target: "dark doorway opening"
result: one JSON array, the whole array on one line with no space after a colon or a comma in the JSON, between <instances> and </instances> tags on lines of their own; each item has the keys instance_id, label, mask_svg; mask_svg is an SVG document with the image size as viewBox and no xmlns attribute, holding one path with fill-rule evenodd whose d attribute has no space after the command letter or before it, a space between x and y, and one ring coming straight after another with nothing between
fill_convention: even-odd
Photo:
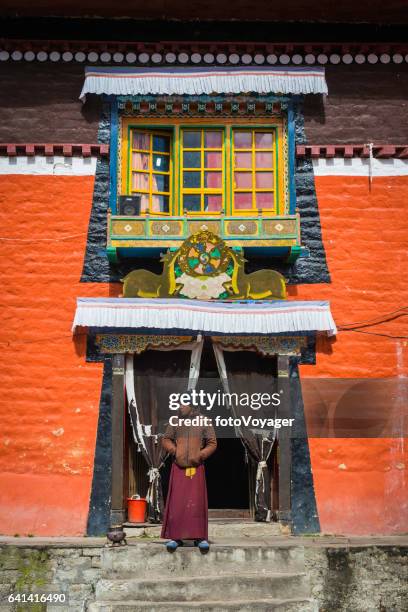
<instances>
[{"instance_id":1,"label":"dark doorway opening","mask_svg":"<svg viewBox=\"0 0 408 612\"><path fill-rule=\"evenodd\" d=\"M249 496L248 467L245 461L245 454L243 445L239 439L227 439L219 438L218 441L217 451L206 461L206 473L209 509L249 509Z\"/></svg>"},{"instance_id":2,"label":"dark doorway opening","mask_svg":"<svg viewBox=\"0 0 408 612\"><path fill-rule=\"evenodd\" d=\"M223 429L216 429L217 441L217 451L205 462L209 510L226 510L243 509L249 511L249 478L244 447L240 439L223 437ZM216 362L211 339L205 338L201 361L199 384L213 391L217 388L222 392L222 387ZM225 417L229 416L228 408L217 408L217 413L208 415L214 417L218 414ZM219 517L223 513L216 513ZM231 517L231 512L227 513Z\"/></svg>"}]
</instances>

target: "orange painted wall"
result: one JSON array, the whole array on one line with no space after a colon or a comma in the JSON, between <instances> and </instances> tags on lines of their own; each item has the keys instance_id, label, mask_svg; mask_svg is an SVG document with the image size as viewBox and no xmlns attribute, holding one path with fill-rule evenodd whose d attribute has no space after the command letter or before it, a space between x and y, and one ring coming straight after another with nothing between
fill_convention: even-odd
<instances>
[{"instance_id":1,"label":"orange painted wall","mask_svg":"<svg viewBox=\"0 0 408 612\"><path fill-rule=\"evenodd\" d=\"M3 321L0 339L4 365L1 373L0 496L0 534L77 535L85 533L91 486L103 364L86 363L84 337L72 339L71 329L76 296L107 296L120 290L104 284L80 283L92 198L94 177L2 175L0 179L1 236L22 241L3 241L3 256L1 260ZM370 193L366 177L317 177L316 182L323 236L332 281L330 285L303 285L290 288L290 299L330 299L335 321L339 324L366 319L392 311L408 302L404 272L406 265L408 222L405 208L408 195L408 177L376 178ZM309 441L318 508L322 531L342 533L396 533L408 530L406 474L407 448L403 439L330 440L314 438ZM407 376L407 341L341 331L335 340L319 340L316 366L302 366L301 377L376 377ZM368 330L408 336L407 318L403 317ZM76 235L68 240L53 241L61 235Z\"/></svg>"},{"instance_id":2,"label":"orange painted wall","mask_svg":"<svg viewBox=\"0 0 408 612\"><path fill-rule=\"evenodd\" d=\"M408 177L375 177L370 191L367 177L333 176L317 176L315 180L324 243L332 283L328 285L300 285L291 294L298 299L329 299L337 325L371 319L408 305L407 261L408 245L408 216L405 208L408 198ZM400 533L408 531L408 446L406 438L378 439L335 439L313 438L309 440L316 497L322 532L333 533L366 534L373 533ZM360 378L408 377L408 315L383 324L363 329L366 331L405 337L405 339L396 339L353 332L340 331L335 339L322 338L318 344L316 366L301 366L301 377L329 377ZM307 419L310 407L306 403L305 410Z\"/></svg>"},{"instance_id":3,"label":"orange painted wall","mask_svg":"<svg viewBox=\"0 0 408 612\"><path fill-rule=\"evenodd\" d=\"M85 363L85 338L72 339L71 328L77 295L108 295L108 285L79 284L84 255L94 181L94 176L40 176L4 175L0 177L0 194L1 236L11 239L2 242L3 256L0 261L2 284L2 324L0 341L3 361L1 380L0 410L2 421L0 440L0 534L80 535L85 533L92 478L103 364ZM53 241L62 235L77 235L69 240Z\"/></svg>"}]
</instances>

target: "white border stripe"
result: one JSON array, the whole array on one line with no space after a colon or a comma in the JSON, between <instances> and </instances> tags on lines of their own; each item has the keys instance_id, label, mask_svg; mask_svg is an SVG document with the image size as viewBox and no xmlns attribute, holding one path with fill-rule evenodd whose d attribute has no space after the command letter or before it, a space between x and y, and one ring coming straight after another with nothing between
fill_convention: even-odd
<instances>
[{"instance_id":1,"label":"white border stripe","mask_svg":"<svg viewBox=\"0 0 408 612\"><path fill-rule=\"evenodd\" d=\"M14 156L12 157L0 156L0 175L51 175L80 176L95 175L97 157L74 157L52 156L48 157L44 156Z\"/></svg>"},{"instance_id":2,"label":"white border stripe","mask_svg":"<svg viewBox=\"0 0 408 612\"><path fill-rule=\"evenodd\" d=\"M315 176L360 176L369 177L369 158L356 158L320 158L312 160ZM382 177L393 176L408 176L408 159L388 158L384 159L374 158L372 161L372 176Z\"/></svg>"}]
</instances>

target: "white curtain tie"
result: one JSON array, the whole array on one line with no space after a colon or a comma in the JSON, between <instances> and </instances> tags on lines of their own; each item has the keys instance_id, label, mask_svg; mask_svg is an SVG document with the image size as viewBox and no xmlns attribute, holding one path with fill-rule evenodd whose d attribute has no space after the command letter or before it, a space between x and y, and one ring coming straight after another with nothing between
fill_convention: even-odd
<instances>
[{"instance_id":1,"label":"white curtain tie","mask_svg":"<svg viewBox=\"0 0 408 612\"><path fill-rule=\"evenodd\" d=\"M155 481L160 475L159 469L155 467L151 467L148 471L149 482L151 483Z\"/></svg>"},{"instance_id":2,"label":"white curtain tie","mask_svg":"<svg viewBox=\"0 0 408 612\"><path fill-rule=\"evenodd\" d=\"M256 479L259 480L261 479L262 475L262 470L267 467L267 462L265 461L259 461L258 464L257 468L257 472Z\"/></svg>"}]
</instances>

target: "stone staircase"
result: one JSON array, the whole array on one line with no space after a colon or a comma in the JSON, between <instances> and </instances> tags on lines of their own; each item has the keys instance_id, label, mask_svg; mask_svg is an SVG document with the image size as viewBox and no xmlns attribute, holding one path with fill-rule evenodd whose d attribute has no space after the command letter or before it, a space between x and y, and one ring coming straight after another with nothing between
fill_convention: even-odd
<instances>
[{"instance_id":1,"label":"stone staircase","mask_svg":"<svg viewBox=\"0 0 408 612\"><path fill-rule=\"evenodd\" d=\"M310 597L310 589L304 567L304 555L302 546L279 544L279 538L274 542L269 537L275 526L270 524L260 523L244 526L245 535L236 533L231 540L231 525L210 524L210 529L219 534L207 555L202 555L194 546L184 546L172 554L167 552L163 541L146 541L142 538L129 537L127 547L105 548L102 552L101 564L102 574L96 585L95 600L88 604L88 612L186 611L191 610L221 612L232 611L317 612L317 607Z\"/></svg>"}]
</instances>

